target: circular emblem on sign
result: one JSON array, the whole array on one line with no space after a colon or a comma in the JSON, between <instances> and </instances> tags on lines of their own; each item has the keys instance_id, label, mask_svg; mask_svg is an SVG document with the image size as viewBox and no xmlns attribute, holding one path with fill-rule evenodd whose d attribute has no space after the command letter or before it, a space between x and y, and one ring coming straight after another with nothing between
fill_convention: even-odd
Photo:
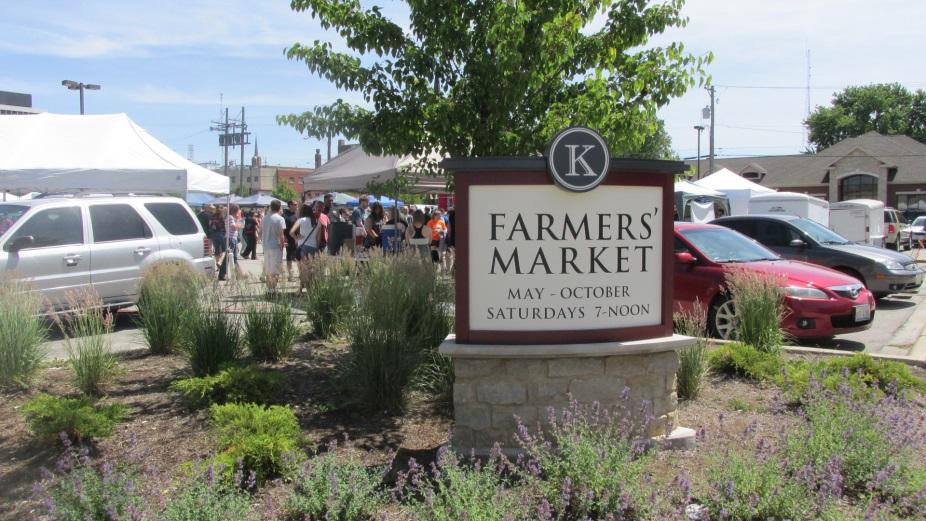
<instances>
[{"instance_id":1,"label":"circular emblem on sign","mask_svg":"<svg viewBox=\"0 0 926 521\"><path fill-rule=\"evenodd\" d=\"M570 127L556 135L549 145L546 153L548 170L554 181L562 187L570 191L581 192L589 191L604 181L608 173L610 161L610 151L602 137L596 132L590 129L582 127Z\"/></svg>"}]
</instances>

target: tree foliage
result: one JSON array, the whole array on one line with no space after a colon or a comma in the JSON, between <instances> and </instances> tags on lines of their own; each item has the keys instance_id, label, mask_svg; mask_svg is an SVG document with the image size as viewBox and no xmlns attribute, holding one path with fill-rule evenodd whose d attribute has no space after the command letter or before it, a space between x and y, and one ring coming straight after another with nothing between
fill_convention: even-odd
<instances>
[{"instance_id":1,"label":"tree foliage","mask_svg":"<svg viewBox=\"0 0 926 521\"><path fill-rule=\"evenodd\" d=\"M274 197L284 202L300 199L300 194L293 188L287 184L283 183L280 183L276 185L271 194Z\"/></svg>"},{"instance_id":2,"label":"tree foliage","mask_svg":"<svg viewBox=\"0 0 926 521\"><path fill-rule=\"evenodd\" d=\"M849 87L835 94L831 107L818 107L805 122L810 131L810 140L818 151L846 138L860 135L873 130L883 134L904 134L926 143L926 91L920 90L912 92L897 83Z\"/></svg>"},{"instance_id":3,"label":"tree foliage","mask_svg":"<svg viewBox=\"0 0 926 521\"><path fill-rule=\"evenodd\" d=\"M517 155L538 153L556 132L571 125L584 125L599 130L617 154L667 155L669 145L655 110L706 78L703 68L713 56L693 56L679 42L656 46L649 43L650 37L688 22L681 12L684 0L653 2L642 0L408 0L409 30L384 16L379 7L363 8L358 0L292 0L292 9L317 17L323 28L338 32L351 52L340 52L331 42L297 43L286 50L287 58L304 62L311 72L362 98L362 106L341 100L298 114L277 117L279 122L320 139L336 133L359 141L367 153L425 155L430 152L455 156Z\"/></svg>"}]
</instances>

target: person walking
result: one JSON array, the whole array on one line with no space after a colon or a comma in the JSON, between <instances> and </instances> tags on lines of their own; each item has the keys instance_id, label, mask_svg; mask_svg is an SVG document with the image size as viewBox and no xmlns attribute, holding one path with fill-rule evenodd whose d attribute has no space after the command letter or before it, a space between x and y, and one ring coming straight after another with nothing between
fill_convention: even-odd
<instances>
[{"instance_id":1,"label":"person walking","mask_svg":"<svg viewBox=\"0 0 926 521\"><path fill-rule=\"evenodd\" d=\"M456 232L455 209L452 207L448 209L446 216L448 228L445 242L446 246L445 265L447 272L452 273L455 266L455 242Z\"/></svg>"},{"instance_id":2,"label":"person walking","mask_svg":"<svg viewBox=\"0 0 926 521\"><path fill-rule=\"evenodd\" d=\"M241 254L243 259L247 259L256 260L256 249L257 238L259 235L259 223L255 212L253 211L248 213L244 221L244 226L242 231L242 235L245 245L245 247Z\"/></svg>"},{"instance_id":3,"label":"person walking","mask_svg":"<svg viewBox=\"0 0 926 521\"><path fill-rule=\"evenodd\" d=\"M431 230L427 225L424 218L424 212L418 208L412 215L412 224L406 230L406 243L410 245L416 253L424 257L429 257L429 247L431 234Z\"/></svg>"},{"instance_id":4,"label":"person walking","mask_svg":"<svg viewBox=\"0 0 926 521\"><path fill-rule=\"evenodd\" d=\"M354 209L351 216L351 220L354 224L355 227L365 227L365 222L370 213L369 195L361 195L359 198L359 203L358 207Z\"/></svg>"},{"instance_id":5,"label":"person walking","mask_svg":"<svg viewBox=\"0 0 926 521\"><path fill-rule=\"evenodd\" d=\"M261 234L264 257L263 272L269 293L275 292L282 268L284 251L286 247L287 241L284 231L285 227L285 221L281 214L282 206L279 200L271 200L270 210L267 216L263 221L261 229Z\"/></svg>"},{"instance_id":6,"label":"person walking","mask_svg":"<svg viewBox=\"0 0 926 521\"><path fill-rule=\"evenodd\" d=\"M224 262L227 245L225 237L226 207L220 207L210 215L210 219L208 223L207 233L212 245L212 249L217 267L221 267Z\"/></svg>"},{"instance_id":7,"label":"person walking","mask_svg":"<svg viewBox=\"0 0 926 521\"><path fill-rule=\"evenodd\" d=\"M286 269L289 280L293 280L293 263L297 261L296 241L289 233L289 231L298 219L297 212L298 208L296 200L289 200L286 207L283 211L282 216L285 222L284 234L287 240L286 251Z\"/></svg>"},{"instance_id":8,"label":"person walking","mask_svg":"<svg viewBox=\"0 0 926 521\"><path fill-rule=\"evenodd\" d=\"M431 241L430 245L432 260L434 263L441 264L441 253L442 241L445 237L447 233L447 225L443 218L442 213L440 209L436 209L432 212L430 221L427 224L431 231Z\"/></svg>"},{"instance_id":9,"label":"person walking","mask_svg":"<svg viewBox=\"0 0 926 521\"><path fill-rule=\"evenodd\" d=\"M211 220L214 210L213 206L209 204L205 204L196 215L198 220L199 221L204 232L208 233L209 227L209 221Z\"/></svg>"},{"instance_id":10,"label":"person walking","mask_svg":"<svg viewBox=\"0 0 926 521\"><path fill-rule=\"evenodd\" d=\"M227 250L220 268L218 280L226 280L227 272L229 261L229 253L231 258L231 262L234 266L235 272L235 276L239 278L243 276L243 273L238 262L238 246L240 237L239 233L243 226L240 209L237 204L231 203L228 208L228 214L225 220L225 226L227 246Z\"/></svg>"},{"instance_id":11,"label":"person walking","mask_svg":"<svg viewBox=\"0 0 926 521\"><path fill-rule=\"evenodd\" d=\"M324 204L319 201L303 205L300 212L300 217L290 230L290 235L297 240L297 255L300 262L300 292L306 283L305 270L312 257L324 251L327 245L329 221L328 217L324 212Z\"/></svg>"},{"instance_id":12,"label":"person walking","mask_svg":"<svg viewBox=\"0 0 926 521\"><path fill-rule=\"evenodd\" d=\"M382 247L382 241L381 234L382 228L385 223L385 214L384 209L381 203L375 202L372 206L369 214L364 223L365 237L364 248L378 247Z\"/></svg>"}]
</instances>

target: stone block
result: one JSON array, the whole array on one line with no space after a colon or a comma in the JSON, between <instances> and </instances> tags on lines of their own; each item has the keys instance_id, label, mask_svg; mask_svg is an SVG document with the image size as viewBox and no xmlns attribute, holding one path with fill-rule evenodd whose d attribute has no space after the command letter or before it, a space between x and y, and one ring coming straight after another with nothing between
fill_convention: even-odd
<instances>
[{"instance_id":1,"label":"stone block","mask_svg":"<svg viewBox=\"0 0 926 521\"><path fill-rule=\"evenodd\" d=\"M457 426L467 427L477 431L491 427L491 410L489 406L478 404L468 404L461 407L455 407L454 413Z\"/></svg>"},{"instance_id":2,"label":"stone block","mask_svg":"<svg viewBox=\"0 0 926 521\"><path fill-rule=\"evenodd\" d=\"M604 368L604 358L562 358L560 359L553 359L548 362L548 373L550 377L577 376L595 376L603 374Z\"/></svg>"},{"instance_id":3,"label":"stone block","mask_svg":"<svg viewBox=\"0 0 926 521\"><path fill-rule=\"evenodd\" d=\"M522 406L494 406L491 413L492 417L492 426L493 428L507 432L512 435L516 433L517 423L514 418L516 414L530 431L534 431L538 418L538 410L536 407Z\"/></svg>"},{"instance_id":4,"label":"stone block","mask_svg":"<svg viewBox=\"0 0 926 521\"><path fill-rule=\"evenodd\" d=\"M647 364L647 358L653 355L630 355L626 356L613 356L606 358L605 374L626 378L630 378L644 375L648 373Z\"/></svg>"},{"instance_id":5,"label":"stone block","mask_svg":"<svg viewBox=\"0 0 926 521\"><path fill-rule=\"evenodd\" d=\"M471 428L460 426L454 426L451 439L451 443L453 447L463 449L468 449L473 447L473 440L474 432Z\"/></svg>"},{"instance_id":6,"label":"stone block","mask_svg":"<svg viewBox=\"0 0 926 521\"><path fill-rule=\"evenodd\" d=\"M622 378L601 376L602 377L582 378L577 378L571 381L569 387L569 391L575 399L581 402L589 402L598 401L601 403L612 403L618 400L625 386L625 382Z\"/></svg>"},{"instance_id":7,"label":"stone block","mask_svg":"<svg viewBox=\"0 0 926 521\"><path fill-rule=\"evenodd\" d=\"M556 404L562 404L568 402L569 379L565 378L553 379L547 378L529 383L527 386L529 393L529 402L534 405L540 405L544 406Z\"/></svg>"},{"instance_id":8,"label":"stone block","mask_svg":"<svg viewBox=\"0 0 926 521\"><path fill-rule=\"evenodd\" d=\"M514 434L495 429L488 430L478 431L474 432L473 440L475 449L476 448L481 452L486 452L491 449L496 442L503 446L512 446L514 443L512 436Z\"/></svg>"},{"instance_id":9,"label":"stone block","mask_svg":"<svg viewBox=\"0 0 926 521\"><path fill-rule=\"evenodd\" d=\"M531 380L539 378L545 378L547 375L547 361L542 360L520 359L506 360L504 364L506 375L517 377L524 380Z\"/></svg>"},{"instance_id":10,"label":"stone block","mask_svg":"<svg viewBox=\"0 0 926 521\"><path fill-rule=\"evenodd\" d=\"M646 363L646 366L649 371L657 373L672 372L676 372L678 365L678 357L676 352L670 351L671 352L655 353L649 356Z\"/></svg>"},{"instance_id":11,"label":"stone block","mask_svg":"<svg viewBox=\"0 0 926 521\"><path fill-rule=\"evenodd\" d=\"M482 360L460 359L454 359L454 368L455 376L461 378L470 378L481 377L501 373L503 370L503 362L500 360Z\"/></svg>"},{"instance_id":12,"label":"stone block","mask_svg":"<svg viewBox=\"0 0 926 521\"><path fill-rule=\"evenodd\" d=\"M476 400L475 386L470 383L453 383L453 400L455 404L463 404L477 401Z\"/></svg>"},{"instance_id":13,"label":"stone block","mask_svg":"<svg viewBox=\"0 0 926 521\"><path fill-rule=\"evenodd\" d=\"M527 394L526 385L518 382L504 381L484 381L478 383L476 388L478 400L482 403L496 405L516 405L525 403L527 399Z\"/></svg>"}]
</instances>

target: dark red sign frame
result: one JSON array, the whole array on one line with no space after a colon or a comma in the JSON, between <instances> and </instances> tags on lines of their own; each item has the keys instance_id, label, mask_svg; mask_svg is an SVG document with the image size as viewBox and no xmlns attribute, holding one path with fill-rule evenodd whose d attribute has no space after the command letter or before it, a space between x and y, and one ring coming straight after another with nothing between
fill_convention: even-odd
<instances>
[{"instance_id":1,"label":"dark red sign frame","mask_svg":"<svg viewBox=\"0 0 926 521\"><path fill-rule=\"evenodd\" d=\"M546 171L545 159L538 158L491 158L449 159L442 162L443 167L453 173L456 194L455 219L460 231L455 234L456 342L466 344L546 344L585 343L638 340L672 335L673 287L674 256L673 252L674 232L673 227L674 175L687 170L685 163L674 161L636 160L612 158L607 179L600 186L640 186L659 187L663 189L662 208L662 275L663 279L662 312L660 324L649 326L588 330L546 330L516 331L474 330L470 329L469 302L469 191L470 186L503 185L528 186L533 185L554 186L554 182Z\"/></svg>"}]
</instances>

